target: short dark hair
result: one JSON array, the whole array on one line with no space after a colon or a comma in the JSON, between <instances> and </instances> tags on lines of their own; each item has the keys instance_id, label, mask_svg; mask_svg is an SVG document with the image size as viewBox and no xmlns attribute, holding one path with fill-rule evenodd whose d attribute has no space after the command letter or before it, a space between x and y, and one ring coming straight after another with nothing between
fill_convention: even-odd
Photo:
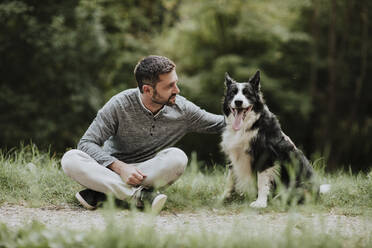
<instances>
[{"instance_id":1,"label":"short dark hair","mask_svg":"<svg viewBox=\"0 0 372 248\"><path fill-rule=\"evenodd\" d=\"M150 55L140 60L135 67L134 72L135 77L139 88L141 93L143 93L142 86L145 85L150 85L154 87L159 80L159 75L171 72L176 66L174 62L164 56Z\"/></svg>"}]
</instances>

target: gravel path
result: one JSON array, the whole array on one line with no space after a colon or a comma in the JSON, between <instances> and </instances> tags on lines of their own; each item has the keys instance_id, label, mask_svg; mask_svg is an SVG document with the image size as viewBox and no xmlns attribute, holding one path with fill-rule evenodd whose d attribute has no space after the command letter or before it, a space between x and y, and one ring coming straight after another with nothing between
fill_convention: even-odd
<instances>
[{"instance_id":1,"label":"gravel path","mask_svg":"<svg viewBox=\"0 0 372 248\"><path fill-rule=\"evenodd\" d=\"M233 214L224 212L217 210L204 210L196 212L184 212L178 213L162 212L159 216L151 217L147 214L138 212L133 212L126 210L113 212L115 219L122 223L134 223L137 225L141 225L145 223L151 223L158 231L170 233L180 229L191 232L207 230L208 232L225 233L230 231L237 227L243 228L251 234L264 235L270 233L279 235L286 229L288 221L293 223L295 231L299 232L305 228L309 228L324 233L336 233L346 237L356 236L367 237L371 234L372 226L372 222L371 218L359 216L354 217L348 216L329 214L309 214L267 213L261 214L255 211ZM89 211L82 208L68 206L62 207L36 208L30 208L22 206L5 204L0 207L0 223L4 223L10 227L20 227L34 220L36 220L51 228L57 228L79 230L94 228L102 229L106 226L104 210Z\"/></svg>"}]
</instances>

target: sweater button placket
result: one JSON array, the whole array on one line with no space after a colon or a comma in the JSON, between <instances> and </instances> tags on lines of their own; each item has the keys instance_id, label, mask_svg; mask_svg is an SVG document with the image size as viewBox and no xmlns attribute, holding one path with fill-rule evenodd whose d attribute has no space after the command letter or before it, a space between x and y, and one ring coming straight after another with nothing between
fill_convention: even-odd
<instances>
[{"instance_id":1,"label":"sweater button placket","mask_svg":"<svg viewBox=\"0 0 372 248\"><path fill-rule=\"evenodd\" d=\"M150 135L153 136L154 129L155 127L155 123L156 119L154 117L153 120L150 130Z\"/></svg>"}]
</instances>

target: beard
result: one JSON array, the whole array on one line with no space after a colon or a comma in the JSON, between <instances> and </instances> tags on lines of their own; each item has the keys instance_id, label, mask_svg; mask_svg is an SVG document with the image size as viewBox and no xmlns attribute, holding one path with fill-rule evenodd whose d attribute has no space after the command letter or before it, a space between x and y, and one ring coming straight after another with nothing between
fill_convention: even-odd
<instances>
[{"instance_id":1,"label":"beard","mask_svg":"<svg viewBox=\"0 0 372 248\"><path fill-rule=\"evenodd\" d=\"M153 103L159 104L160 105L164 105L171 106L175 104L175 102L172 102L171 99L176 97L177 94L174 94L170 95L168 99L166 100L157 99L157 96L159 96L157 93L157 92L155 89L154 94L151 99Z\"/></svg>"}]
</instances>

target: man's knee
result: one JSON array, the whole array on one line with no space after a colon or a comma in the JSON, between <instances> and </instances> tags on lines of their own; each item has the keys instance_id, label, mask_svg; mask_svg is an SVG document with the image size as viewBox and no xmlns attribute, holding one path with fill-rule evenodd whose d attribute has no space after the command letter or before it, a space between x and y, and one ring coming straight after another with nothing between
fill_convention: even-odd
<instances>
[{"instance_id":1,"label":"man's knee","mask_svg":"<svg viewBox=\"0 0 372 248\"><path fill-rule=\"evenodd\" d=\"M188 158L187 156L181 149L177 148L169 148L169 155L170 159L172 162L172 167L175 167L179 172L183 173L186 168L188 162Z\"/></svg>"},{"instance_id":2,"label":"man's knee","mask_svg":"<svg viewBox=\"0 0 372 248\"><path fill-rule=\"evenodd\" d=\"M76 149L73 149L68 151L62 156L61 162L62 168L65 173L65 174L69 175L76 166L78 163L79 157L81 157L81 151Z\"/></svg>"}]
</instances>

